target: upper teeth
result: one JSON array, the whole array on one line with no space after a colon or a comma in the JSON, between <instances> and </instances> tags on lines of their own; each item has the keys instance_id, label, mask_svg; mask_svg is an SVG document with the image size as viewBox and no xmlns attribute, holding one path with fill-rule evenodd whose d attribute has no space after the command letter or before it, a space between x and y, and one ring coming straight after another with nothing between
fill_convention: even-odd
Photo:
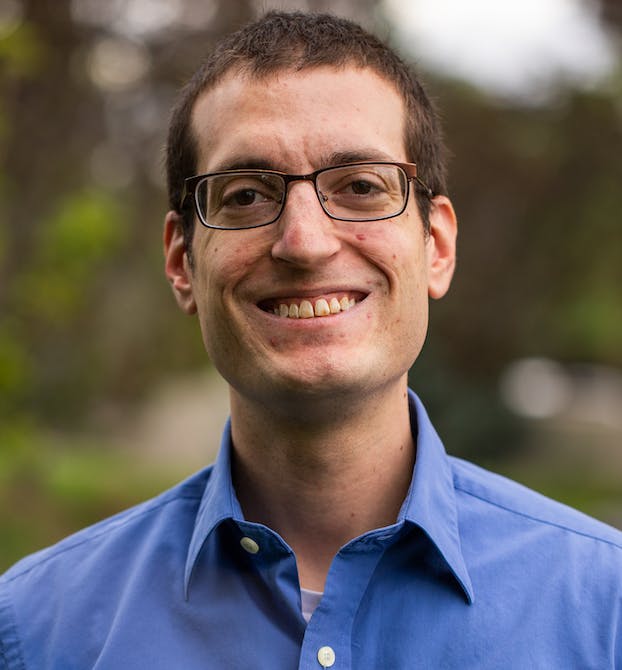
<instances>
[{"instance_id":1,"label":"upper teeth","mask_svg":"<svg viewBox=\"0 0 622 670\"><path fill-rule=\"evenodd\" d=\"M355 299L344 296L339 300L335 297L331 298L330 302L323 298L318 299L313 303L306 299L299 302L288 302L279 303L278 307L274 308L274 313L280 316L290 318L311 318L315 317L326 316L348 310L357 303Z\"/></svg>"}]
</instances>

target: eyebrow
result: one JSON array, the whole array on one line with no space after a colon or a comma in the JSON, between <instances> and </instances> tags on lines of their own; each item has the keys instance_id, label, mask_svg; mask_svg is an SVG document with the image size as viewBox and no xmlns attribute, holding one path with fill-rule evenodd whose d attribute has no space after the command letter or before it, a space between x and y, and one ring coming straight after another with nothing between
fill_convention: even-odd
<instances>
[{"instance_id":1,"label":"eyebrow","mask_svg":"<svg viewBox=\"0 0 622 670\"><path fill-rule=\"evenodd\" d=\"M210 172L216 172L232 170L256 169L273 170L277 170L276 164L269 160L256 157L244 157L236 158L234 157L217 164Z\"/></svg>"},{"instance_id":2,"label":"eyebrow","mask_svg":"<svg viewBox=\"0 0 622 670\"><path fill-rule=\"evenodd\" d=\"M396 159L381 151L371 148L364 148L355 150L339 151L331 153L324 162L327 167L343 164L359 162L374 161L392 161Z\"/></svg>"},{"instance_id":3,"label":"eyebrow","mask_svg":"<svg viewBox=\"0 0 622 670\"><path fill-rule=\"evenodd\" d=\"M344 164L371 161L391 161L396 159L383 152L372 148L362 148L364 149L337 151L332 152L320 160L320 168L329 167ZM231 157L219 163L212 168L209 172L218 172L232 170L258 169L265 170L272 170L284 172L283 166L276 163L273 160L256 156L246 156L244 157Z\"/></svg>"}]
</instances>

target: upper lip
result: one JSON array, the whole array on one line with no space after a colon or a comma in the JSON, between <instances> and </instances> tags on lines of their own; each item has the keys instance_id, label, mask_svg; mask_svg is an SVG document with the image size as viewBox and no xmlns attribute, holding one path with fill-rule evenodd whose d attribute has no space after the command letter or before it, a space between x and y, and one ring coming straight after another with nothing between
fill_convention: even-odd
<instances>
[{"instance_id":1,"label":"upper lip","mask_svg":"<svg viewBox=\"0 0 622 670\"><path fill-rule=\"evenodd\" d=\"M356 293L364 295L368 295L370 291L352 287L339 287L331 286L329 287L320 287L302 290L296 289L281 288L277 291L273 291L261 296L258 301L271 300L275 300L280 298L289 299L306 299L338 293Z\"/></svg>"}]
</instances>

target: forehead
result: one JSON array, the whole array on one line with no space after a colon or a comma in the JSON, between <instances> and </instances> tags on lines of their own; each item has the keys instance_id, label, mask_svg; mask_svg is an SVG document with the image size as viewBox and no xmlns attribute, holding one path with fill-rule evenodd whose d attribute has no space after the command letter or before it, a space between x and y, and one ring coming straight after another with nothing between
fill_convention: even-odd
<instances>
[{"instance_id":1,"label":"forehead","mask_svg":"<svg viewBox=\"0 0 622 670\"><path fill-rule=\"evenodd\" d=\"M333 156L353 155L352 160L361 159L407 160L404 141L405 107L402 97L393 84L370 69L354 67L338 68L324 66L295 72L286 71L258 79L242 72L230 72L218 84L201 95L195 104L192 115L192 129L198 150L197 169L202 172L246 166L255 161L257 167L270 167L289 171L315 169L334 163Z\"/></svg>"}]
</instances>

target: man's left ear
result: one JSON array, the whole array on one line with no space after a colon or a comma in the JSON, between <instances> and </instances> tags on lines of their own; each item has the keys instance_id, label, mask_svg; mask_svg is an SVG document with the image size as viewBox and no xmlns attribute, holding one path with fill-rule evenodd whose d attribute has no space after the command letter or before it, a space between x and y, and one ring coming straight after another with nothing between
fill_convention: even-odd
<instances>
[{"instance_id":1,"label":"man's left ear","mask_svg":"<svg viewBox=\"0 0 622 670\"><path fill-rule=\"evenodd\" d=\"M427 244L428 270L428 293L431 298L437 299L443 297L449 288L455 268L456 258L457 220L451 201L445 196L440 195L433 198L429 214L430 228Z\"/></svg>"}]
</instances>

